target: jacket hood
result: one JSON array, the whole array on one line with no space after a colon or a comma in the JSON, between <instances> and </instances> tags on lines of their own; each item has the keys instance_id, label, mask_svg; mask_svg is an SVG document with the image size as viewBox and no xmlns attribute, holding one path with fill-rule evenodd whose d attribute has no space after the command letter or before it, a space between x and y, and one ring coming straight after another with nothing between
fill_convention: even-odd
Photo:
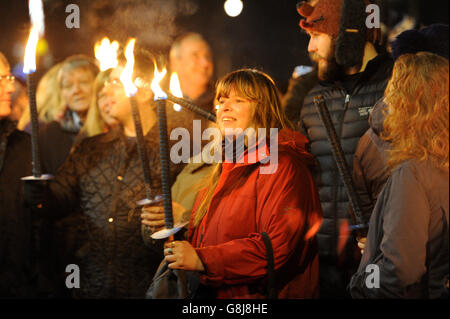
<instances>
[{"instance_id":1,"label":"jacket hood","mask_svg":"<svg viewBox=\"0 0 450 319\"><path fill-rule=\"evenodd\" d=\"M287 151L292 153L302 160L305 161L308 166L315 165L315 160L312 154L307 151L306 147L309 142L306 136L302 134L291 129L281 129L278 134L278 145L279 151Z\"/></svg>"},{"instance_id":2,"label":"jacket hood","mask_svg":"<svg viewBox=\"0 0 450 319\"><path fill-rule=\"evenodd\" d=\"M377 102L373 108L373 109L369 118L369 124L373 131L379 136L380 136L383 131L384 130L383 125L385 118L385 113L387 110L387 104L385 103L383 98Z\"/></svg>"},{"instance_id":3,"label":"jacket hood","mask_svg":"<svg viewBox=\"0 0 450 319\"><path fill-rule=\"evenodd\" d=\"M264 143L264 139L260 139L257 143L245 150L245 152L240 155L238 154L234 154L237 160L234 164L232 162L230 167L238 166L245 166L253 164L256 162L266 163L268 157L274 156L270 153L273 152L279 153L282 152L287 152L296 157L300 160L305 162L306 165L310 166L316 164L313 155L306 150L306 146L309 142L305 136L291 129L282 129L270 139L268 137ZM271 144L276 136L277 138L277 145ZM227 166L231 163L226 161L222 165Z\"/></svg>"}]
</instances>

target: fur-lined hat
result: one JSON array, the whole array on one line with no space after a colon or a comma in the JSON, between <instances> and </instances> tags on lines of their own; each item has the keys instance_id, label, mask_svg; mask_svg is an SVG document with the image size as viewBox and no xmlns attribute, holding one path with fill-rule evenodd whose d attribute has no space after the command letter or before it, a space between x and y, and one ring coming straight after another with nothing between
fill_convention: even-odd
<instances>
[{"instance_id":1,"label":"fur-lined hat","mask_svg":"<svg viewBox=\"0 0 450 319\"><path fill-rule=\"evenodd\" d=\"M375 42L380 38L380 29L367 29L366 24L367 13L366 12L366 6L371 2L367 0L318 0L314 6L305 1L301 2L297 4L297 10L299 14L306 18L301 20L299 25L303 29L310 32L316 32L325 33L336 39L336 60L338 64L344 67L350 67L362 63L366 41Z\"/></svg>"},{"instance_id":2,"label":"fur-lined hat","mask_svg":"<svg viewBox=\"0 0 450 319\"><path fill-rule=\"evenodd\" d=\"M421 52L424 51L436 54L448 59L449 57L449 29L448 25L438 24L434 24L420 30L407 30L402 33L391 43L392 55L395 61L399 57L404 54Z\"/></svg>"}]
</instances>

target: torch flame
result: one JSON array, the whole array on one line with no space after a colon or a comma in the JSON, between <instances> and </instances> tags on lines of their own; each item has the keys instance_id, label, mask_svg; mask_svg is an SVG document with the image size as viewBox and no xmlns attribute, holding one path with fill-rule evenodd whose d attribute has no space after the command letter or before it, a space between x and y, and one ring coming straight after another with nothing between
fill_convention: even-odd
<instances>
[{"instance_id":1,"label":"torch flame","mask_svg":"<svg viewBox=\"0 0 450 319\"><path fill-rule=\"evenodd\" d=\"M155 62L154 74L154 78L151 84L151 88L154 94L154 100L157 101L155 100L167 99L167 94L163 91L159 85L159 82L163 79L167 72L166 68L164 68L162 72L159 72Z\"/></svg>"},{"instance_id":2,"label":"torch flame","mask_svg":"<svg viewBox=\"0 0 450 319\"><path fill-rule=\"evenodd\" d=\"M177 97L182 98L183 96L178 76L176 72L173 72L170 79L170 90L173 95ZM180 105L176 104L173 105L174 110L178 112L182 110L182 108Z\"/></svg>"},{"instance_id":3,"label":"torch flame","mask_svg":"<svg viewBox=\"0 0 450 319\"><path fill-rule=\"evenodd\" d=\"M110 42L109 37L104 37L101 42L96 42L94 50L96 59L100 62L100 71L104 71L108 69L117 67L118 63L117 56L117 52L119 48L119 43L116 41Z\"/></svg>"},{"instance_id":4,"label":"torch flame","mask_svg":"<svg viewBox=\"0 0 450 319\"><path fill-rule=\"evenodd\" d=\"M38 29L33 26L31 29L29 37L27 43L25 51L24 63L23 72L26 74L34 73L36 70L36 49L39 38L39 34Z\"/></svg>"},{"instance_id":5,"label":"torch flame","mask_svg":"<svg viewBox=\"0 0 450 319\"><path fill-rule=\"evenodd\" d=\"M44 17L44 13L42 0L29 0L29 13L32 25L36 28L42 38L43 34L44 35L45 28Z\"/></svg>"},{"instance_id":6,"label":"torch flame","mask_svg":"<svg viewBox=\"0 0 450 319\"><path fill-rule=\"evenodd\" d=\"M128 41L125 51L125 55L126 59L127 60L126 65L120 77L121 82L124 86L126 94L128 97L133 96L137 93L137 88L134 84L132 80L132 77L134 65L135 59L134 61L134 56L133 51L136 40L137 39L133 38Z\"/></svg>"}]
</instances>

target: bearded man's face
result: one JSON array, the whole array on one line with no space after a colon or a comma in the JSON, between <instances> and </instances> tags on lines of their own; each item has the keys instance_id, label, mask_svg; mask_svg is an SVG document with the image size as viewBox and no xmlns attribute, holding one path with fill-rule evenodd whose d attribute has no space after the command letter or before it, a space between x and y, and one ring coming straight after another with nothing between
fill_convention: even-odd
<instances>
[{"instance_id":1,"label":"bearded man's face","mask_svg":"<svg viewBox=\"0 0 450 319\"><path fill-rule=\"evenodd\" d=\"M336 79L338 75L339 71L339 67L336 61L335 56L335 42L329 34L314 32L309 32L310 38L308 49L309 54L312 61L316 63L318 67L318 76L320 80L328 81L332 81Z\"/></svg>"}]
</instances>

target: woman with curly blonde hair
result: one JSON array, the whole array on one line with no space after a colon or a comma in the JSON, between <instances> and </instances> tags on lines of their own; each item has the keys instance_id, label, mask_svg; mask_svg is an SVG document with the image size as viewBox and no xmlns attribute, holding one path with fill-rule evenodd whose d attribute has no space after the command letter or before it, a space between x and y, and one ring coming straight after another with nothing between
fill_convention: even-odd
<instances>
[{"instance_id":1,"label":"woman with curly blonde hair","mask_svg":"<svg viewBox=\"0 0 450 319\"><path fill-rule=\"evenodd\" d=\"M449 241L449 72L449 63L447 59L431 53L420 52L415 54L406 54L400 57L395 64L392 77L385 92L385 101L388 106L386 118L384 122L384 138L390 142L391 148L389 152L388 164L392 170L392 174L379 197L371 217L366 246L358 271L353 277L349 287L354 298L437 298L448 297Z\"/></svg>"}]
</instances>

